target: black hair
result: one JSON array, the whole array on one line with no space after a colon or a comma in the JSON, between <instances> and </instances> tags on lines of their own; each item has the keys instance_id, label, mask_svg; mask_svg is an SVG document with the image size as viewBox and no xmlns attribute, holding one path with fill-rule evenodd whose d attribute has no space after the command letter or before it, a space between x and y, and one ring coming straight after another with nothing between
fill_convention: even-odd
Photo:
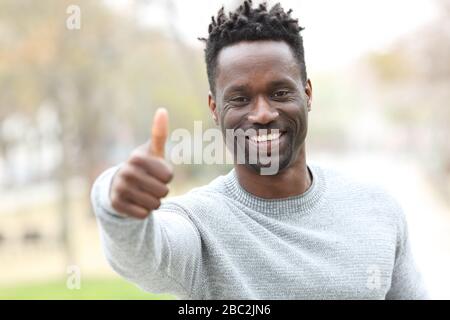
<instances>
[{"instance_id":1,"label":"black hair","mask_svg":"<svg viewBox=\"0 0 450 320\"><path fill-rule=\"evenodd\" d=\"M234 11L226 15L223 7L219 10L216 19L214 15L208 29L209 38L198 38L206 43L205 56L209 85L212 93L215 94L215 81L217 62L217 58L221 49L227 46L243 41L273 40L278 41L285 41L290 47L299 64L301 70L303 83L306 83L307 76L304 55L303 39L300 32L305 29L298 25L298 20L291 17L292 9L286 12L284 10L279 3L275 4L269 10L265 2L253 9L252 0L246 0Z\"/></svg>"}]
</instances>

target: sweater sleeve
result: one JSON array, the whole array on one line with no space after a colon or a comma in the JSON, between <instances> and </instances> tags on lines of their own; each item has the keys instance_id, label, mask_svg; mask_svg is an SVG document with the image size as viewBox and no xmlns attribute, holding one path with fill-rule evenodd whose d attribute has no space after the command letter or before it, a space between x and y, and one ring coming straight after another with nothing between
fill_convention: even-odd
<instances>
[{"instance_id":1,"label":"sweater sleeve","mask_svg":"<svg viewBox=\"0 0 450 320\"><path fill-rule=\"evenodd\" d=\"M400 220L399 223L399 234L395 260L390 289L386 296L386 300L421 300L430 299L422 276L415 262L411 247L407 222L404 213L400 207L398 207Z\"/></svg>"},{"instance_id":2,"label":"sweater sleeve","mask_svg":"<svg viewBox=\"0 0 450 320\"><path fill-rule=\"evenodd\" d=\"M112 179L119 167L117 166L104 171L96 180L91 190L91 200L97 219L103 249L107 260L113 269L122 276L147 291L155 293L167 293L186 298L191 296L199 281L201 252L201 244L199 232L185 213L174 209L169 210L159 209L152 212L146 220L138 220L121 214L112 208L109 197L109 191Z\"/></svg>"}]
</instances>

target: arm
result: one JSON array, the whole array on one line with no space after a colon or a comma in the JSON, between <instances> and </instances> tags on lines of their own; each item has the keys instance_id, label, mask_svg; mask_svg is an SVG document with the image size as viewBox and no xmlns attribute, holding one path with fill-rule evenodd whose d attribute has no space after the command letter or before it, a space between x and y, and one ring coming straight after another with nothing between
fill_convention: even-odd
<instances>
[{"instance_id":1,"label":"arm","mask_svg":"<svg viewBox=\"0 0 450 320\"><path fill-rule=\"evenodd\" d=\"M422 276L414 260L411 248L407 222L403 212L400 207L399 238L396 253L395 263L392 276L391 287L386 296L386 299L391 300L418 300L429 299L428 293L425 286Z\"/></svg>"},{"instance_id":2,"label":"arm","mask_svg":"<svg viewBox=\"0 0 450 320\"><path fill-rule=\"evenodd\" d=\"M201 251L200 238L197 230L187 216L181 212L168 211L163 209L155 210L143 220L130 217L120 213L112 207L109 195L112 179L120 167L114 167L105 171L94 183L91 194L91 200L98 221L103 248L108 262L117 273L148 291L155 293L169 293L181 296L188 296L192 294L199 275Z\"/></svg>"},{"instance_id":3,"label":"arm","mask_svg":"<svg viewBox=\"0 0 450 320\"><path fill-rule=\"evenodd\" d=\"M95 181L91 195L92 203L99 223L102 242L107 260L118 273L146 290L158 293L170 293L186 298L192 296L196 290L200 272L201 244L199 233L185 212L176 206L165 206L170 209L160 209L162 199L166 197L169 191L168 185L173 176L173 171L164 158L164 147L168 134L168 115L166 109L158 109L153 120L151 141L136 148L127 160L119 166L106 171Z\"/></svg>"}]
</instances>

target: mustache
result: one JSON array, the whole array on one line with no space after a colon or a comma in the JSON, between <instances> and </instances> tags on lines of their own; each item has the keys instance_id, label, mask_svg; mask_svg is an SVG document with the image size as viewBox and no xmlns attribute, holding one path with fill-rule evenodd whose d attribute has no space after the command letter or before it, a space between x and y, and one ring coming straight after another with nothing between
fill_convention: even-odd
<instances>
[{"instance_id":1,"label":"mustache","mask_svg":"<svg viewBox=\"0 0 450 320\"><path fill-rule=\"evenodd\" d=\"M263 130L267 132L267 133L271 133L273 131L284 132L289 131L289 128L283 125L279 125L275 124L271 125L266 125L252 124L254 125L242 126L236 127L233 129L234 131L241 130L245 132L251 131L255 131L258 132Z\"/></svg>"},{"instance_id":2,"label":"mustache","mask_svg":"<svg viewBox=\"0 0 450 320\"><path fill-rule=\"evenodd\" d=\"M238 136L243 137L249 137L257 135L262 135L279 134L283 134L288 132L288 131L277 128L268 129L268 128L255 129L254 127L250 127L250 128L244 130L243 128L239 128L228 133L238 137Z\"/></svg>"}]
</instances>

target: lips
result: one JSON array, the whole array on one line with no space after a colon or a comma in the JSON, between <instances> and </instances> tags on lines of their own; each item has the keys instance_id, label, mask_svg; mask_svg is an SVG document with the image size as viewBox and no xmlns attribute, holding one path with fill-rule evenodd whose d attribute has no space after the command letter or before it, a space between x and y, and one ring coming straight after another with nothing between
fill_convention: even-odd
<instances>
[{"instance_id":1,"label":"lips","mask_svg":"<svg viewBox=\"0 0 450 320\"><path fill-rule=\"evenodd\" d=\"M282 133L275 133L271 134L267 134L250 136L249 139L256 143L270 141L276 140L280 138L281 134Z\"/></svg>"},{"instance_id":2,"label":"lips","mask_svg":"<svg viewBox=\"0 0 450 320\"><path fill-rule=\"evenodd\" d=\"M273 143L280 139L285 133L285 131L278 130L274 130L274 132L269 132L268 134L266 129L263 134L261 131L256 133L252 135L246 136L246 140L247 139L256 144L260 143L269 142L273 142Z\"/></svg>"},{"instance_id":3,"label":"lips","mask_svg":"<svg viewBox=\"0 0 450 320\"><path fill-rule=\"evenodd\" d=\"M246 138L248 149L251 154L256 155L262 156L265 154L268 156L278 156L282 153L286 146L287 142L287 136L286 131L280 131L276 130L278 131L266 134L267 132L263 134L248 136ZM272 153L275 152L275 154Z\"/></svg>"}]
</instances>

